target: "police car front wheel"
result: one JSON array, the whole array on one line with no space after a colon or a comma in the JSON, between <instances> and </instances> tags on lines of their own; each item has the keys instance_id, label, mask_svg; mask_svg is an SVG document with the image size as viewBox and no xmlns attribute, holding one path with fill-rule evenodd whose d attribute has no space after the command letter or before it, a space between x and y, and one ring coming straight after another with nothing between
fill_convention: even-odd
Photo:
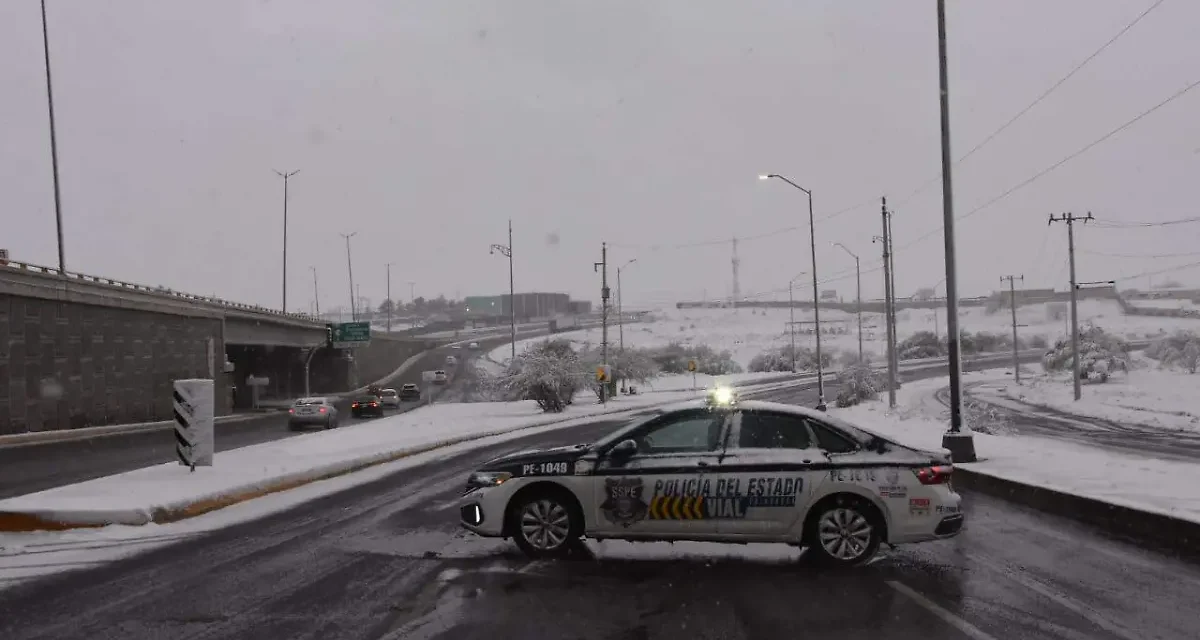
<instances>
[{"instance_id":1,"label":"police car front wheel","mask_svg":"<svg viewBox=\"0 0 1200 640\"><path fill-rule=\"evenodd\" d=\"M581 535L582 523L572 505L553 492L546 492L529 495L516 504L511 513L510 529L515 542L530 557L544 557L564 554Z\"/></svg>"}]
</instances>

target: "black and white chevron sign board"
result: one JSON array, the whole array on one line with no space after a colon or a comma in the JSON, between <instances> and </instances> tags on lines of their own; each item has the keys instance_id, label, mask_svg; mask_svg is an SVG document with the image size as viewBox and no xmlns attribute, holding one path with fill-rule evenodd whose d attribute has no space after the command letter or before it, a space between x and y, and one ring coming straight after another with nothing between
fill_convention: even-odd
<instances>
[{"instance_id":1,"label":"black and white chevron sign board","mask_svg":"<svg viewBox=\"0 0 1200 640\"><path fill-rule=\"evenodd\" d=\"M173 381L173 403L175 426L176 453L180 464L193 468L197 466L212 466L214 447L214 381L210 379L185 379Z\"/></svg>"}]
</instances>

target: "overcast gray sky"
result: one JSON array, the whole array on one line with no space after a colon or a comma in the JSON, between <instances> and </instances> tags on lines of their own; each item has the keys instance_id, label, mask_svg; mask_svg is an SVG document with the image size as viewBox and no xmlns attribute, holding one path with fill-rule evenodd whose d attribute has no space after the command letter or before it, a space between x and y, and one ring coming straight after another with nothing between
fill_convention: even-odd
<instances>
[{"instance_id":1,"label":"overcast gray sky","mask_svg":"<svg viewBox=\"0 0 1200 640\"><path fill-rule=\"evenodd\" d=\"M339 232L353 232L354 274L365 296L383 299L386 262L392 262L393 297L408 298L408 280L422 296L483 294L507 290L506 264L487 245L505 242L506 219L514 220L518 290L556 290L595 300L600 284L591 269L607 239L613 265L639 259L623 275L627 305L730 295L730 243L671 248L741 236L742 293L778 290L809 264L804 195L779 181L756 181L758 172L783 172L814 191L817 218L864 203L816 226L820 276L851 276L825 285L853 296L853 262L830 243L840 241L862 256L864 269L878 265L881 194L893 204L900 294L939 282L945 273L940 231L941 208L939 183L907 196L940 173L935 4L932 0L606 0L104 0L48 0L68 269L274 306L280 303L282 182L271 170L301 170L290 184L289 307L309 309L312 265L319 270L323 308L347 304L346 256ZM1048 212L1091 210L1098 219L1153 222L1193 217L1200 152L1200 88L958 224L960 293L986 294L1004 273L1025 274L1027 286L1065 286L1066 229L1045 223ZM1200 78L1200 47L1195 46L1200 2L1167 0L1127 34L954 172L956 211L968 213ZM967 152L1152 4L1152 0L949 1L951 106L954 156ZM0 242L16 259L49 265L57 262L38 0L0 1ZM1080 280L1103 280L1200 261L1198 257L1122 258L1099 256L1197 253L1197 224L1160 227L1082 229L1079 235ZM881 295L881 274L864 273L864 296ZM1196 283L1196 269L1161 275Z\"/></svg>"}]
</instances>

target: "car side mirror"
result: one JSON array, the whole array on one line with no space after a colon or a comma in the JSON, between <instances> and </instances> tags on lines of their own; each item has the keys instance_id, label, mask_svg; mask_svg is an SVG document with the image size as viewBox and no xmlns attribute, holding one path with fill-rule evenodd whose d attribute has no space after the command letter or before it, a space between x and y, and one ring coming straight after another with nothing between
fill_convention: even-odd
<instances>
[{"instance_id":1,"label":"car side mirror","mask_svg":"<svg viewBox=\"0 0 1200 640\"><path fill-rule=\"evenodd\" d=\"M615 460L623 460L627 459L636 453L638 449L637 442L631 439L627 439L620 442L613 447L608 453L609 457Z\"/></svg>"}]
</instances>

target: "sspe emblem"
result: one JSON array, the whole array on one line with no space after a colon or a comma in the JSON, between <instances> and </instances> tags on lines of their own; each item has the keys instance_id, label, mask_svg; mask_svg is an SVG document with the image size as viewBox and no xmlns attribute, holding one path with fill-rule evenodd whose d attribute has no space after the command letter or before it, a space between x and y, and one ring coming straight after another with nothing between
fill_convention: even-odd
<instances>
[{"instance_id":1,"label":"sspe emblem","mask_svg":"<svg viewBox=\"0 0 1200 640\"><path fill-rule=\"evenodd\" d=\"M602 514L611 522L627 527L646 518L648 510L648 504L643 500L644 490L642 478L619 478L615 479L607 478L605 482L605 489L606 499L601 505Z\"/></svg>"}]
</instances>

